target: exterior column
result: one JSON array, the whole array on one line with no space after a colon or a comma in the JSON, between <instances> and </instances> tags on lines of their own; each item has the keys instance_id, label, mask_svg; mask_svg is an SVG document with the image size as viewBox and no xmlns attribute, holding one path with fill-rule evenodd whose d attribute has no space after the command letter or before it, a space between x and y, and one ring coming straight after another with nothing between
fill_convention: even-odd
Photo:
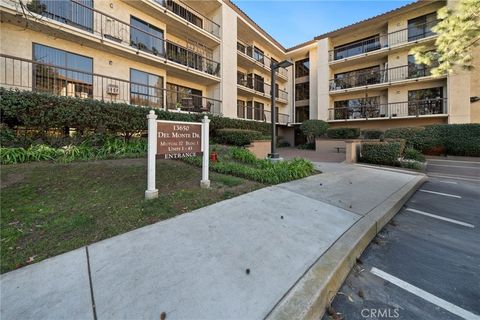
<instances>
[{"instance_id":1,"label":"exterior column","mask_svg":"<svg viewBox=\"0 0 480 320\"><path fill-rule=\"evenodd\" d=\"M203 159L202 164L202 179L199 185L203 188L209 188L210 186L209 173L209 153L210 155L209 148L209 123L210 121L206 115L205 115L203 119L202 120L202 138L201 136L202 142Z\"/></svg>"}]
</instances>

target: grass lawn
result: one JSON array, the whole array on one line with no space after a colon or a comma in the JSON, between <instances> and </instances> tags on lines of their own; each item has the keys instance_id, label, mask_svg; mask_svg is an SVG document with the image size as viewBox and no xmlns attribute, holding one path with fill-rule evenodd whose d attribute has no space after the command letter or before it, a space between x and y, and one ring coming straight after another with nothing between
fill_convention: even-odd
<instances>
[{"instance_id":1,"label":"grass lawn","mask_svg":"<svg viewBox=\"0 0 480 320\"><path fill-rule=\"evenodd\" d=\"M147 201L143 199L146 186L146 159L123 159L72 163L66 164L43 162L4 166L1 167L1 273L107 238L159 221L232 197L263 187L263 184L231 176L210 172L211 189L200 189L199 184L201 177L201 169L179 161L158 160L157 165L157 186L160 195L158 199Z\"/></svg>"}]
</instances>

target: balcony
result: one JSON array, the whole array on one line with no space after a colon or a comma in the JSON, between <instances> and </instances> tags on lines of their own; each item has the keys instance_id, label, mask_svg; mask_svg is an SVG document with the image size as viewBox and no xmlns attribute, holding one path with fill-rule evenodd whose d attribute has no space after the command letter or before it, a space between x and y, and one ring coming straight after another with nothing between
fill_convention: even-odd
<instances>
[{"instance_id":1,"label":"balcony","mask_svg":"<svg viewBox=\"0 0 480 320\"><path fill-rule=\"evenodd\" d=\"M428 99L413 101L379 104L360 105L352 107L329 108L329 121L369 120L409 118L433 116L447 116L447 98L436 98L434 99Z\"/></svg>"},{"instance_id":2,"label":"balcony","mask_svg":"<svg viewBox=\"0 0 480 320\"><path fill-rule=\"evenodd\" d=\"M262 108L257 108L241 104L237 104L237 117L241 119L251 120L271 123L271 110L266 110ZM276 123L281 124L289 124L289 115L284 113L276 112Z\"/></svg>"},{"instance_id":3,"label":"balcony","mask_svg":"<svg viewBox=\"0 0 480 320\"><path fill-rule=\"evenodd\" d=\"M194 25L198 27L219 38L220 36L220 25L200 13L186 4L178 0L152 0L164 7L171 12L185 20L189 23Z\"/></svg>"},{"instance_id":4,"label":"balcony","mask_svg":"<svg viewBox=\"0 0 480 320\"><path fill-rule=\"evenodd\" d=\"M341 92L352 91L348 89L363 87L379 85L388 83L388 84L397 82L417 79L431 76L431 71L432 67L423 66L423 65L410 64L407 65L391 68L381 70L380 68L373 68L369 70L353 71L348 75L331 79L329 89L330 92Z\"/></svg>"},{"instance_id":5,"label":"balcony","mask_svg":"<svg viewBox=\"0 0 480 320\"><path fill-rule=\"evenodd\" d=\"M437 35L430 29L438 23L438 21L432 21L417 26L414 28L407 28L383 35L372 36L372 37L337 47L334 49L329 51L329 61L346 60L360 55L378 51L385 48L391 48L395 46L398 46L409 43L414 43L426 38Z\"/></svg>"},{"instance_id":6,"label":"balcony","mask_svg":"<svg viewBox=\"0 0 480 320\"><path fill-rule=\"evenodd\" d=\"M256 52L254 46L247 46L240 42L237 42L237 51L241 56L245 58L249 61L254 63L262 67L268 71L271 71L270 67L272 62L272 60L264 55ZM284 68L277 68L277 75L278 75L285 80L289 79L288 78L288 70Z\"/></svg>"},{"instance_id":7,"label":"balcony","mask_svg":"<svg viewBox=\"0 0 480 320\"><path fill-rule=\"evenodd\" d=\"M146 52L159 58L168 60L208 75L219 77L220 73L220 63L180 45L163 38L163 34L159 32L152 33L139 26L134 26L83 4L72 0L59 1L53 0L43 0L41 5L34 6L30 6L30 10L47 18L49 18L85 31L101 39L101 41L108 40L112 43L132 48L136 50Z\"/></svg>"},{"instance_id":8,"label":"balcony","mask_svg":"<svg viewBox=\"0 0 480 320\"><path fill-rule=\"evenodd\" d=\"M221 101L201 96L178 91L169 90L159 86L153 86L143 83L138 83L88 72L41 63L30 60L0 54L0 85L6 88L26 90L49 93L55 95L82 98L88 98L111 102L125 103L159 109L172 110L179 112L203 112L221 115Z\"/></svg>"},{"instance_id":9,"label":"balcony","mask_svg":"<svg viewBox=\"0 0 480 320\"><path fill-rule=\"evenodd\" d=\"M268 84L251 76L237 76L237 84L244 88L249 89L248 91L267 98L271 98L271 85ZM275 94L276 100L287 103L288 98L288 92L282 90L277 87L275 90Z\"/></svg>"}]
</instances>

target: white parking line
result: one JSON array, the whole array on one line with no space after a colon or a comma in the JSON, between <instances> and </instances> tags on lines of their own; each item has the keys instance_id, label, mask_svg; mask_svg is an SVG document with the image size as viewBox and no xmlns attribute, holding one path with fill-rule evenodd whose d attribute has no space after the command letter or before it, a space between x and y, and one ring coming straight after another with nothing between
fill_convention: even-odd
<instances>
[{"instance_id":1,"label":"white parking line","mask_svg":"<svg viewBox=\"0 0 480 320\"><path fill-rule=\"evenodd\" d=\"M370 272L387 281L417 296L429 302L438 306L443 309L448 311L464 319L471 320L480 320L480 316L473 313L455 305L449 302L431 294L400 279L374 267L372 267Z\"/></svg>"},{"instance_id":2,"label":"white parking line","mask_svg":"<svg viewBox=\"0 0 480 320\"><path fill-rule=\"evenodd\" d=\"M448 218L436 215L426 212L410 208L406 208L406 210L412 212L423 215L427 216L441 220L453 223L464 226L472 228L476 227L475 226L471 224L460 221L453 219Z\"/></svg>"},{"instance_id":3,"label":"white parking line","mask_svg":"<svg viewBox=\"0 0 480 320\"><path fill-rule=\"evenodd\" d=\"M428 193L441 195L449 197L459 198L463 198L461 196L449 194L445 193L437 192L429 190L424 189L420 189L419 191Z\"/></svg>"},{"instance_id":4,"label":"white parking line","mask_svg":"<svg viewBox=\"0 0 480 320\"><path fill-rule=\"evenodd\" d=\"M451 175L447 175L443 174L441 175L433 173L428 173L429 178L430 177L437 178L445 178L457 180L469 181L476 182L480 182L480 179L469 178L456 176Z\"/></svg>"},{"instance_id":5,"label":"white parking line","mask_svg":"<svg viewBox=\"0 0 480 320\"><path fill-rule=\"evenodd\" d=\"M438 180L438 182L442 183L451 184L459 184L457 182L449 181L442 180Z\"/></svg>"},{"instance_id":6,"label":"white parking line","mask_svg":"<svg viewBox=\"0 0 480 320\"><path fill-rule=\"evenodd\" d=\"M429 163L428 166L432 166L445 167L458 168L475 169L480 169L480 167L463 166L448 165L432 164Z\"/></svg>"}]
</instances>

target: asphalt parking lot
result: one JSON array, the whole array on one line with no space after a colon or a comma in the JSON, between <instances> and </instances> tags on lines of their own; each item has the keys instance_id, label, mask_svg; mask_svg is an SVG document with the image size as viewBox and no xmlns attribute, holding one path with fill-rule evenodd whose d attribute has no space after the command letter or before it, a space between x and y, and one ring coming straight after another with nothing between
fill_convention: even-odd
<instances>
[{"instance_id":1,"label":"asphalt parking lot","mask_svg":"<svg viewBox=\"0 0 480 320\"><path fill-rule=\"evenodd\" d=\"M465 161L458 160L430 159L427 167L428 181L422 185L390 223L381 231L364 252L342 286L323 319L423 319L427 320L452 319L480 319L480 162L469 159Z\"/></svg>"}]
</instances>

